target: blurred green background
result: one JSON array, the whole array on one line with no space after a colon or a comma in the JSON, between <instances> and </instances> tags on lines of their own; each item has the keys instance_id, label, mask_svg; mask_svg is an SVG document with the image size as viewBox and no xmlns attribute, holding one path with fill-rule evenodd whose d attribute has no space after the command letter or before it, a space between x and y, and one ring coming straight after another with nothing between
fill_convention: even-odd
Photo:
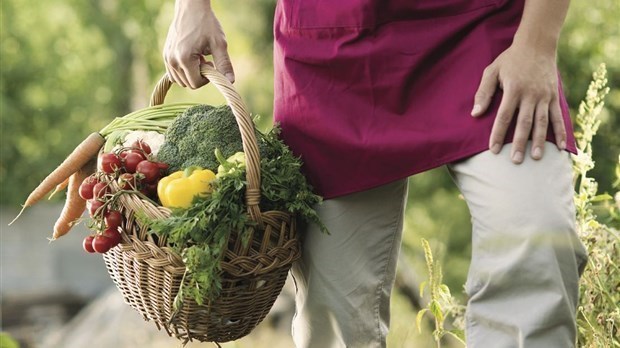
<instances>
[{"instance_id":1,"label":"blurred green background","mask_svg":"<svg viewBox=\"0 0 620 348\"><path fill-rule=\"evenodd\" d=\"M114 118L146 106L152 87L164 71L161 53L165 36L173 15L173 1L149 0L3 0L2 4L1 37L0 124L2 145L0 151L0 206L17 207L32 189L90 132L100 129ZM606 63L611 89L603 115L603 123L593 144L596 166L592 174L600 183L600 192L611 191L613 168L620 152L620 58L620 6L617 0L594 0L590 1L573 1L560 42L558 59L566 93L574 115L590 81L592 71L602 62ZM403 252L413 267L423 277L424 263L419 241L421 236L430 240L444 264L445 281L458 296L466 275L469 254L470 224L467 208L444 167L411 178ZM261 116L260 128L270 127L273 95L272 62L272 22L275 0L225 0L212 3L226 33L237 78L236 86L253 112ZM405 341L418 334L413 328L415 315L405 300L398 294L395 300L392 336ZM197 91L173 88L167 101L192 101L221 104L222 99L211 86Z\"/></svg>"}]
</instances>

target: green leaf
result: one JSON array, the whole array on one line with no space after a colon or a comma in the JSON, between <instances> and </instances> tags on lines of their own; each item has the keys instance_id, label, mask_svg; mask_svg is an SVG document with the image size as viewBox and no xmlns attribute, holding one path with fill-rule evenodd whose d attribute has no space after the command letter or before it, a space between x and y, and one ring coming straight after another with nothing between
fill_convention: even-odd
<instances>
[{"instance_id":1,"label":"green leaf","mask_svg":"<svg viewBox=\"0 0 620 348\"><path fill-rule=\"evenodd\" d=\"M606 193L604 194L596 195L589 200L592 202L596 202L612 200L613 198L612 196Z\"/></svg>"},{"instance_id":2,"label":"green leaf","mask_svg":"<svg viewBox=\"0 0 620 348\"><path fill-rule=\"evenodd\" d=\"M424 290L427 284L427 281L422 281L419 286L419 289L420 297L424 297Z\"/></svg>"},{"instance_id":3,"label":"green leaf","mask_svg":"<svg viewBox=\"0 0 620 348\"><path fill-rule=\"evenodd\" d=\"M440 323L442 323L444 320L442 309L438 301L432 300L429 307L431 312Z\"/></svg>"},{"instance_id":4,"label":"green leaf","mask_svg":"<svg viewBox=\"0 0 620 348\"><path fill-rule=\"evenodd\" d=\"M429 310L426 308L419 310L416 316L416 325L418 329L418 332L421 333L422 331L422 326L421 324L424 314Z\"/></svg>"},{"instance_id":5,"label":"green leaf","mask_svg":"<svg viewBox=\"0 0 620 348\"><path fill-rule=\"evenodd\" d=\"M448 286L444 284L440 284L439 288L441 293L447 297L447 298L451 297L451 293L449 288Z\"/></svg>"}]
</instances>

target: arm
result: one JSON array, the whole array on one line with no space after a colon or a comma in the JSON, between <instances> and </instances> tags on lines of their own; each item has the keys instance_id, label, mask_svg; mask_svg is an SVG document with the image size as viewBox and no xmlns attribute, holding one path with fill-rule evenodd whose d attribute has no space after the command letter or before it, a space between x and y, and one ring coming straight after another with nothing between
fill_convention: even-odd
<instances>
[{"instance_id":1,"label":"arm","mask_svg":"<svg viewBox=\"0 0 620 348\"><path fill-rule=\"evenodd\" d=\"M485 69L480 85L476 94L472 116L477 117L482 115L487 109L498 85L504 92L490 138L489 147L494 154L500 152L509 125L518 109L516 128L511 151L511 157L514 163L521 163L524 158L528 137L531 131L533 141L530 155L535 159L542 159L546 133L550 122L554 132L558 148L562 151L566 146L566 132L559 104L557 68L556 61L557 46L560 33L569 5L569 0L526 0L522 19L511 46L497 57L495 61Z\"/></svg>"},{"instance_id":2,"label":"arm","mask_svg":"<svg viewBox=\"0 0 620 348\"><path fill-rule=\"evenodd\" d=\"M227 77L230 81L234 83L234 73L227 50L227 44L225 35L211 7L210 0L177 0L175 4L175 14L169 29L164 48L164 59L167 73L172 81L184 87L198 88L209 82L200 73L199 67L203 59L203 55L212 55L216 69Z\"/></svg>"}]
</instances>

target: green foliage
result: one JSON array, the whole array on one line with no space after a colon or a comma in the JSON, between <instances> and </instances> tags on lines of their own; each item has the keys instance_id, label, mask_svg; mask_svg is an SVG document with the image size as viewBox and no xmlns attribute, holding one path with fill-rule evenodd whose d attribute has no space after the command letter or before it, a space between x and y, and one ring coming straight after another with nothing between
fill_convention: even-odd
<instances>
[{"instance_id":1,"label":"green foliage","mask_svg":"<svg viewBox=\"0 0 620 348\"><path fill-rule=\"evenodd\" d=\"M580 303L578 309L578 345L585 348L606 347L620 347L620 266L614 256L620 255L620 231L597 221L593 206L612 201L612 196L605 194L599 196L597 181L588 176L588 172L595 167L592 157L592 140L596 133L601 122L598 118L603 107L604 99L608 92L605 66L601 65L593 76L593 80L588 89L585 100L580 104L577 123L581 130L577 133L579 153L574 159L574 167L576 190L575 197L578 231L588 251L589 260L583 275L580 288ZM614 185L617 189L620 181L620 157L616 169L616 181ZM620 206L620 192L614 206ZM612 208L611 216L618 211Z\"/></svg>"},{"instance_id":2,"label":"green foliage","mask_svg":"<svg viewBox=\"0 0 620 348\"><path fill-rule=\"evenodd\" d=\"M600 62L607 62L607 74L610 90L604 107L599 115L601 126L596 137L592 141L592 147L597 159L597 166L590 171L590 176L598 181L602 191L612 191L613 173L617 159L617 155L620 151L620 139L617 135L620 128L620 61L620 27L616 21L620 16L620 4L615 0L594 0L592 1L572 1L559 44L558 53L558 63L569 105L574 109L578 106L584 94L586 86L582 83L590 79L592 71L596 70ZM600 217L606 217L606 211L598 211ZM576 115L580 111L573 109L572 116Z\"/></svg>"},{"instance_id":3,"label":"green foliage","mask_svg":"<svg viewBox=\"0 0 620 348\"><path fill-rule=\"evenodd\" d=\"M220 276L220 262L230 236L234 234L247 244L251 229L257 225L247 213L244 197L246 187L245 170L233 170L215 180L213 193L205 199L197 199L189 209L176 209L169 218L156 221L145 221L154 231L167 238L168 243L182 256L187 268L182 286L174 302L179 309L184 298L192 298L199 304L217 295L221 289ZM278 137L279 132L276 126L272 131L266 134L259 133L259 140L267 150L266 155L261 158L260 167L262 176L261 187L262 200L260 206L262 211L274 210L288 211L307 221L319 224L323 231L327 232L313 207L321 201L320 197L314 194L299 170L301 162Z\"/></svg>"},{"instance_id":4,"label":"green foliage","mask_svg":"<svg viewBox=\"0 0 620 348\"><path fill-rule=\"evenodd\" d=\"M416 319L416 324L421 333L421 323L425 314L429 313L434 319L435 327L433 334L437 347L441 347L442 338L446 335L450 335L465 345L464 326L463 315L465 310L464 306L459 304L452 296L449 287L441 282L443 277L441 264L436 262L433 258L433 254L430 245L426 239L422 238L422 242L429 280L420 284L420 297L424 297L424 289L428 287L430 292L430 299L426 308L421 309L418 313ZM450 316L454 317L457 329L446 329L444 326L445 319Z\"/></svg>"},{"instance_id":5,"label":"green foliage","mask_svg":"<svg viewBox=\"0 0 620 348\"><path fill-rule=\"evenodd\" d=\"M43 2L31 0L9 0L1 2L2 18L0 32L1 47L0 90L0 124L2 143L0 150L0 204L17 204L23 201L30 189L34 187L68 155L75 146L91 132L101 128L115 115L123 115L128 113L134 92L134 61L141 59L139 47L157 47L156 33L151 29L158 12L158 1L133 0L103 1L52 0ZM148 74L151 66L142 64Z\"/></svg>"},{"instance_id":6,"label":"green foliage","mask_svg":"<svg viewBox=\"0 0 620 348\"><path fill-rule=\"evenodd\" d=\"M244 172L236 171L231 175L217 180L214 191L208 199L199 199L188 209L176 209L168 219L153 221L144 221L155 231L161 235L166 236L168 242L182 257L187 269L184 281L175 301L178 310L186 297L194 299L198 304L217 295L221 289L220 276L220 261L231 233L236 233L243 238L252 224L247 214L243 199L245 187Z\"/></svg>"},{"instance_id":7,"label":"green foliage","mask_svg":"<svg viewBox=\"0 0 620 348\"><path fill-rule=\"evenodd\" d=\"M0 332L0 348L19 348L19 343L12 337L7 333L5 332Z\"/></svg>"},{"instance_id":8,"label":"green foliage","mask_svg":"<svg viewBox=\"0 0 620 348\"><path fill-rule=\"evenodd\" d=\"M319 218L313 207L321 203L321 198L314 193L311 186L307 182L301 171L302 163L279 138L280 128L276 124L270 132L260 138L265 149L261 163L261 208L265 210L285 210L298 215L309 223L318 224L324 234L329 232Z\"/></svg>"}]
</instances>

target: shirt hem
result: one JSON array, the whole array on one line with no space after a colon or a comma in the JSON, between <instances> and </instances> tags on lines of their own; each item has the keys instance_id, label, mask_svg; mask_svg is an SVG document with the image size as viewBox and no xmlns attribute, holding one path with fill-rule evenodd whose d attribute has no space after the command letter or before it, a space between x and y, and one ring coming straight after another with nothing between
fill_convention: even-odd
<instances>
[{"instance_id":1,"label":"shirt hem","mask_svg":"<svg viewBox=\"0 0 620 348\"><path fill-rule=\"evenodd\" d=\"M414 175L436 168L449 163L464 159L483 152L490 149L486 146L482 147L474 147L455 154L451 153L450 156L445 156L438 160L429 163L422 167L417 167L405 172L405 174L398 174L380 181L361 186L359 188L342 190L331 194L323 194L322 196L324 200L335 198L375 188L389 183L395 181L407 178ZM577 155L577 150L575 145L570 143L564 151ZM504 145L512 143L507 141ZM551 142L548 139L547 142Z\"/></svg>"}]
</instances>

